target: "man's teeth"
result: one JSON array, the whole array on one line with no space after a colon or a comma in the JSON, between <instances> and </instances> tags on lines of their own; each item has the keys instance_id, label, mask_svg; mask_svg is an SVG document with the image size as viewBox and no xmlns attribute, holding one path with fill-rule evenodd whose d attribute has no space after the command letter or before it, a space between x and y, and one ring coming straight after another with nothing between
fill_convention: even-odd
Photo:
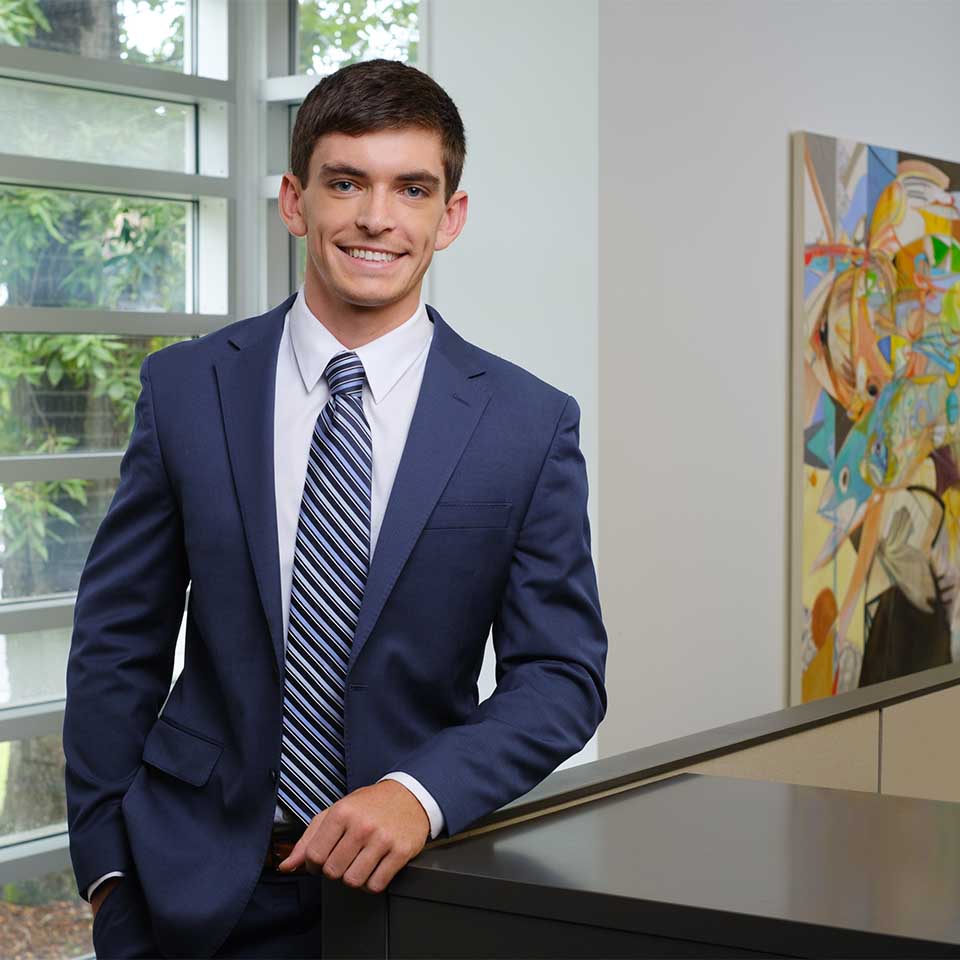
<instances>
[{"instance_id":1,"label":"man's teeth","mask_svg":"<svg viewBox=\"0 0 960 960\"><path fill-rule=\"evenodd\" d=\"M399 255L390 253L367 250L359 248L352 248L347 251L350 256L356 258L374 261L384 261L389 262L395 260Z\"/></svg>"}]
</instances>

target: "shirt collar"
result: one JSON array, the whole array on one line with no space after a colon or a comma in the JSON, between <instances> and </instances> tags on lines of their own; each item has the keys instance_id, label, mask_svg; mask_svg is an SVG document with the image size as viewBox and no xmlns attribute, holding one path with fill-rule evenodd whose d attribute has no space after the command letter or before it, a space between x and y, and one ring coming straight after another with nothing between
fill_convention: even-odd
<instances>
[{"instance_id":1,"label":"shirt collar","mask_svg":"<svg viewBox=\"0 0 960 960\"><path fill-rule=\"evenodd\" d=\"M432 338L433 327L421 298L414 314L398 327L353 351L361 360L374 403L379 405ZM290 310L291 339L296 360L305 389L310 393L321 378L328 362L337 354L349 350L318 319L306 304L303 284Z\"/></svg>"}]
</instances>

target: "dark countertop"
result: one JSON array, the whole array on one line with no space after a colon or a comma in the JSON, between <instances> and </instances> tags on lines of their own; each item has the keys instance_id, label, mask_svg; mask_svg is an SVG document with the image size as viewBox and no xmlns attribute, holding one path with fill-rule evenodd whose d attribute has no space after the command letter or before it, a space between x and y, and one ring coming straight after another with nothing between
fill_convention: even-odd
<instances>
[{"instance_id":1,"label":"dark countertop","mask_svg":"<svg viewBox=\"0 0 960 960\"><path fill-rule=\"evenodd\" d=\"M950 945L933 953L960 955L960 898L960 804L777 783L684 774L423 852L393 881L391 897L409 897L796 955L826 954L921 955L933 944Z\"/></svg>"}]
</instances>

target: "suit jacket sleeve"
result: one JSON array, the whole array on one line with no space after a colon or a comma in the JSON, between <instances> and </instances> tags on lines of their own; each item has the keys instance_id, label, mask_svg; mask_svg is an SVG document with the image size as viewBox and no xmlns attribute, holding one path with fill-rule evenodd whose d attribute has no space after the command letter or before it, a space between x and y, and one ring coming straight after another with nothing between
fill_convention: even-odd
<instances>
[{"instance_id":1,"label":"suit jacket sleeve","mask_svg":"<svg viewBox=\"0 0 960 960\"><path fill-rule=\"evenodd\" d=\"M157 431L148 356L140 368L141 391L136 404L133 432L121 462L119 485L91 546L79 583L67 672L63 740L71 856L81 898L94 880L111 871L127 869L133 865L119 804L140 767L143 744L170 689L176 640L184 608L188 570L179 509L167 477Z\"/></svg>"},{"instance_id":2,"label":"suit jacket sleeve","mask_svg":"<svg viewBox=\"0 0 960 960\"><path fill-rule=\"evenodd\" d=\"M493 624L497 684L495 690L462 724L444 728L393 767L416 778L437 801L444 815L443 835L450 836L533 788L563 761L583 747L607 711L604 679L607 639L601 616L595 571L591 555L587 506L588 490L585 462L579 447L579 407L574 397L567 397L520 529L499 610Z\"/></svg>"}]
</instances>

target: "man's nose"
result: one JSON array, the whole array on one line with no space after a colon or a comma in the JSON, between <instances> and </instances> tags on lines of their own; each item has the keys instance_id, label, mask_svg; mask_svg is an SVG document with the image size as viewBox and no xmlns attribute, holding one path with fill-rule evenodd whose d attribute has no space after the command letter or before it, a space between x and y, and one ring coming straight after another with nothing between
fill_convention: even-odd
<instances>
[{"instance_id":1,"label":"man's nose","mask_svg":"<svg viewBox=\"0 0 960 960\"><path fill-rule=\"evenodd\" d=\"M371 190L367 194L360 206L357 217L357 226L369 233L378 234L393 226L393 216L391 211L389 194L385 191Z\"/></svg>"}]
</instances>

